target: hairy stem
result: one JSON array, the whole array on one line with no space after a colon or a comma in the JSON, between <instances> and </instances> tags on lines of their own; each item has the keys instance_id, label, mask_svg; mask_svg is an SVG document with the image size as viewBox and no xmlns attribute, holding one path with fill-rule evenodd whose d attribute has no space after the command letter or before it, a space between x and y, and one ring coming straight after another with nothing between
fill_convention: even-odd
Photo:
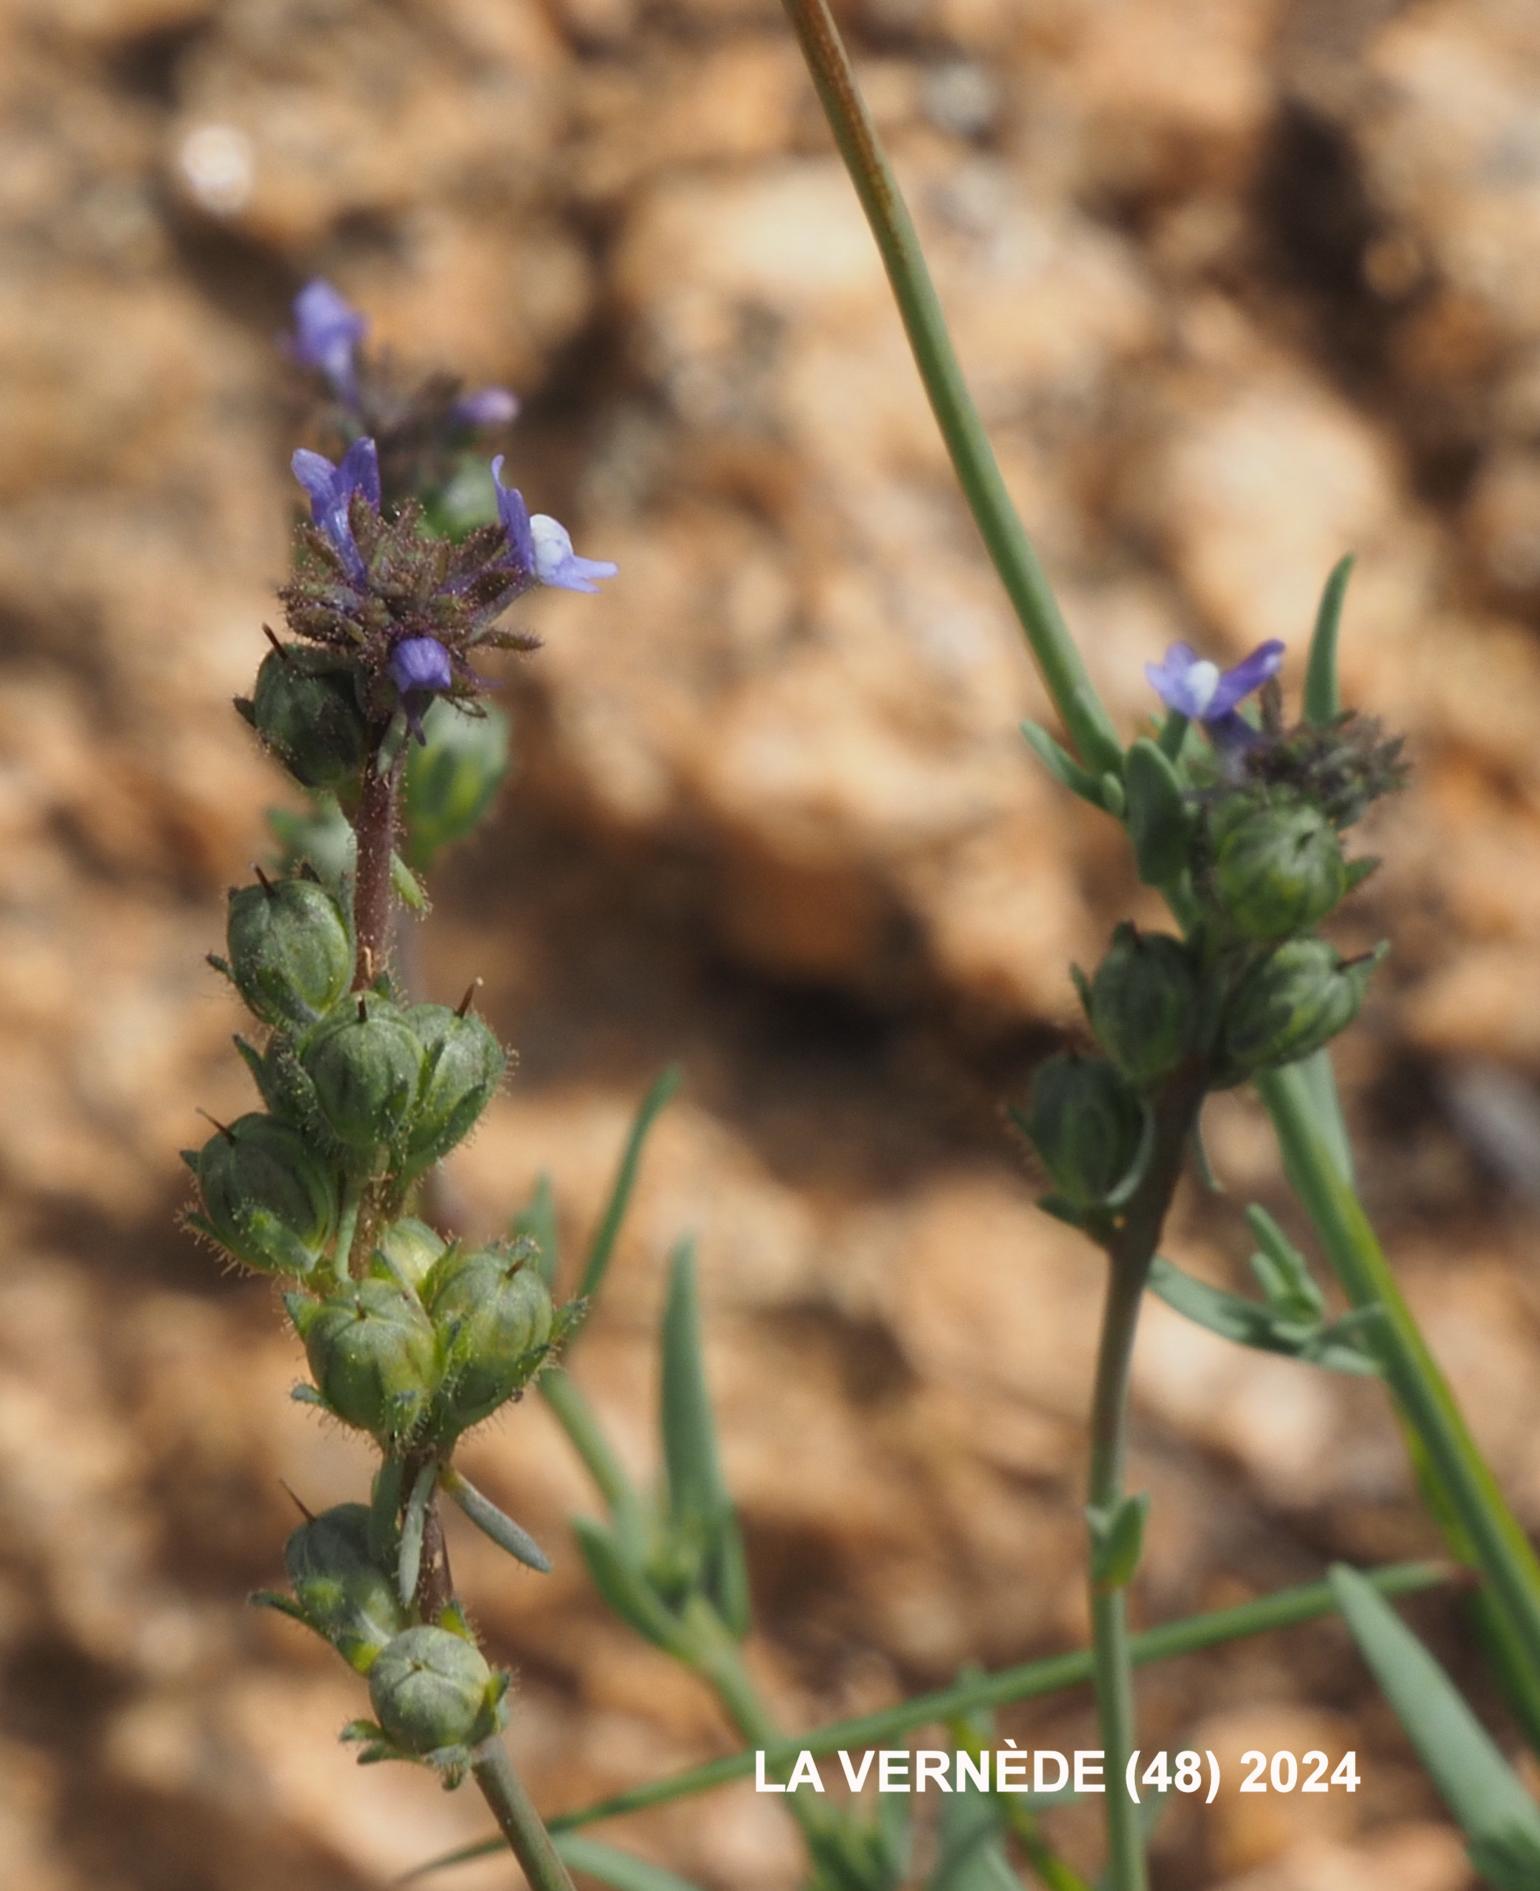
<instances>
[{"instance_id":1,"label":"hairy stem","mask_svg":"<svg viewBox=\"0 0 1540 1891\"><path fill-rule=\"evenodd\" d=\"M495 1737L479 1748L471 1766L473 1776L527 1880L530 1891L574 1891L573 1882L516 1771L503 1739Z\"/></svg>"},{"instance_id":2,"label":"hairy stem","mask_svg":"<svg viewBox=\"0 0 1540 1891\"><path fill-rule=\"evenodd\" d=\"M1122 747L1086 673L1045 574L1014 507L954 351L917 234L862 97L827 0L784 0L827 118L877 244L922 381L965 498L1020 623L1041 676L1086 767L1096 773L1121 770Z\"/></svg>"},{"instance_id":3,"label":"hairy stem","mask_svg":"<svg viewBox=\"0 0 1540 1891\"><path fill-rule=\"evenodd\" d=\"M402 756L383 763L379 749L367 764L353 824L356 838L355 886L353 903L357 955L353 989L368 987L389 962L394 922L393 860L399 817L399 796Z\"/></svg>"}]
</instances>

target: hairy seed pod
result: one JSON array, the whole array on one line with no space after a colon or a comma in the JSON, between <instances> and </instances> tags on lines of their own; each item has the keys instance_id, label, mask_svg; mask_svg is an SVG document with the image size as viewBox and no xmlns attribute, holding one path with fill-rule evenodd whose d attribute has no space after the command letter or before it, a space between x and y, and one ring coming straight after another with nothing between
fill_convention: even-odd
<instances>
[{"instance_id":1,"label":"hairy seed pod","mask_svg":"<svg viewBox=\"0 0 1540 1891\"><path fill-rule=\"evenodd\" d=\"M286 1302L306 1351L317 1389L326 1405L338 1418L391 1444L413 1435L426 1411L439 1376L434 1330L416 1297L391 1282L365 1278L320 1301L291 1293Z\"/></svg>"},{"instance_id":2,"label":"hairy seed pod","mask_svg":"<svg viewBox=\"0 0 1540 1891\"><path fill-rule=\"evenodd\" d=\"M446 1431L457 1433L487 1417L527 1383L552 1335L553 1311L550 1293L537 1267L533 1245L525 1242L473 1252L450 1251L439 1263L425 1286L425 1303L439 1337L443 1376L436 1412Z\"/></svg>"},{"instance_id":3,"label":"hairy seed pod","mask_svg":"<svg viewBox=\"0 0 1540 1891\"><path fill-rule=\"evenodd\" d=\"M369 731L359 705L359 693L353 670L333 654L300 644L271 649L259 669L251 701L237 704L266 745L298 782L311 789L335 789L360 775L369 751Z\"/></svg>"},{"instance_id":4,"label":"hairy seed pod","mask_svg":"<svg viewBox=\"0 0 1540 1891\"><path fill-rule=\"evenodd\" d=\"M1119 1071L1106 1059L1063 1053L1047 1059L1034 1074L1025 1124L1032 1141L1059 1192L1078 1207L1091 1207L1105 1201L1128 1175L1142 1142L1144 1112L1140 1099Z\"/></svg>"},{"instance_id":5,"label":"hairy seed pod","mask_svg":"<svg viewBox=\"0 0 1540 1891\"><path fill-rule=\"evenodd\" d=\"M1089 1007L1091 1022L1102 1048L1130 1081L1142 1088L1155 1084L1181 1066L1197 1049L1200 1009L1199 981L1189 949L1178 939L1165 933L1142 933L1127 922L1117 927L1110 947L1091 981Z\"/></svg>"},{"instance_id":6,"label":"hairy seed pod","mask_svg":"<svg viewBox=\"0 0 1540 1891\"><path fill-rule=\"evenodd\" d=\"M305 1278L324 1251L336 1225L337 1201L333 1177L309 1139L291 1125L261 1113L250 1113L211 1137L193 1161L204 1208L203 1216L192 1217L193 1225L210 1235L245 1265L269 1274Z\"/></svg>"},{"instance_id":7,"label":"hairy seed pod","mask_svg":"<svg viewBox=\"0 0 1540 1891\"><path fill-rule=\"evenodd\" d=\"M1306 931L1333 909L1348 890L1348 872L1336 830L1325 816L1311 806L1258 807L1227 828L1218 844L1213 876L1214 894L1236 930L1252 940L1278 940Z\"/></svg>"},{"instance_id":8,"label":"hairy seed pod","mask_svg":"<svg viewBox=\"0 0 1540 1891\"><path fill-rule=\"evenodd\" d=\"M419 1292L434 1265L444 1254L448 1245L443 1237L421 1220L403 1216L376 1237L370 1270L376 1277L394 1280Z\"/></svg>"},{"instance_id":9,"label":"hairy seed pod","mask_svg":"<svg viewBox=\"0 0 1540 1891\"><path fill-rule=\"evenodd\" d=\"M301 1052L302 1065L313 1089L315 1105L327 1130L345 1149L368 1156L399 1138L412 1112L421 1082L424 1059L420 1043L396 1006L371 993L345 1004L310 1035Z\"/></svg>"},{"instance_id":10,"label":"hairy seed pod","mask_svg":"<svg viewBox=\"0 0 1540 1891\"><path fill-rule=\"evenodd\" d=\"M1223 1045L1227 1066L1239 1076L1296 1061L1315 1052L1352 1022L1362 1003L1372 971L1385 949L1353 962L1344 961L1327 942L1310 936L1280 945L1240 980L1226 1007L1223 1025Z\"/></svg>"},{"instance_id":11,"label":"hairy seed pod","mask_svg":"<svg viewBox=\"0 0 1540 1891\"><path fill-rule=\"evenodd\" d=\"M399 1601L393 1576L374 1561L369 1552L369 1510L364 1504L339 1505L305 1521L291 1535L285 1548L285 1567L297 1601L311 1627L328 1640L355 1666L365 1670L389 1641L409 1625L409 1618Z\"/></svg>"},{"instance_id":12,"label":"hairy seed pod","mask_svg":"<svg viewBox=\"0 0 1540 1891\"><path fill-rule=\"evenodd\" d=\"M227 935L231 978L252 1012L266 1024L308 1027L328 1013L348 990L354 967L354 950L348 924L337 901L318 882L297 878L230 890Z\"/></svg>"},{"instance_id":13,"label":"hairy seed pod","mask_svg":"<svg viewBox=\"0 0 1540 1891\"><path fill-rule=\"evenodd\" d=\"M422 1085L402 1149L407 1168L417 1170L441 1158L469 1133L502 1080L508 1057L487 1025L472 1012L461 1013L443 1005L423 1003L411 1007L404 1016L424 1052Z\"/></svg>"},{"instance_id":14,"label":"hairy seed pod","mask_svg":"<svg viewBox=\"0 0 1540 1891\"><path fill-rule=\"evenodd\" d=\"M499 1725L498 1703L501 1691L496 1677L477 1648L461 1636L436 1626L417 1626L398 1635L379 1656L368 1673L371 1702L381 1727L399 1749L421 1757L449 1747L468 1747L486 1738Z\"/></svg>"}]
</instances>

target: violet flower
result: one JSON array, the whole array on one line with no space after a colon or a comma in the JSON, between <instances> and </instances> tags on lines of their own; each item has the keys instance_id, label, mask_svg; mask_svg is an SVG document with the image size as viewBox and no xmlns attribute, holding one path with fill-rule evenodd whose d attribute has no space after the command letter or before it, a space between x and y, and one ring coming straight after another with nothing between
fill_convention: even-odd
<instances>
[{"instance_id":1,"label":"violet flower","mask_svg":"<svg viewBox=\"0 0 1540 1891\"><path fill-rule=\"evenodd\" d=\"M598 591L598 580L614 577L619 570L615 562L587 559L574 552L570 535L559 522L545 514L530 515L519 490L504 485L500 475L505 456L498 455L491 463L499 516L509 543L514 566L522 581L589 593Z\"/></svg>"},{"instance_id":2,"label":"violet flower","mask_svg":"<svg viewBox=\"0 0 1540 1891\"><path fill-rule=\"evenodd\" d=\"M509 424L520 412L520 402L511 390L498 386L487 386L457 398L451 410L451 419L455 424L472 429L490 428Z\"/></svg>"},{"instance_id":3,"label":"violet flower","mask_svg":"<svg viewBox=\"0 0 1540 1891\"><path fill-rule=\"evenodd\" d=\"M340 463L334 463L320 453L305 449L296 450L290 463L295 476L310 496L313 523L321 530L340 555L350 577L357 583L364 578L364 563L354 538L350 517L351 498L358 492L377 510L382 500L377 449L372 438L362 437L351 443Z\"/></svg>"},{"instance_id":4,"label":"violet flower","mask_svg":"<svg viewBox=\"0 0 1540 1891\"><path fill-rule=\"evenodd\" d=\"M290 345L295 360L324 374L337 398L350 405L355 404L358 394L355 352L367 332L367 321L328 281L315 277L298 293L293 302L294 331Z\"/></svg>"},{"instance_id":5,"label":"violet flower","mask_svg":"<svg viewBox=\"0 0 1540 1891\"><path fill-rule=\"evenodd\" d=\"M1199 658L1193 647L1183 641L1170 645L1161 664L1145 664L1147 678L1168 708L1200 724L1212 742L1221 747L1242 745L1254 739L1255 732L1238 711L1238 703L1273 677L1281 666L1286 645L1277 639L1265 641L1239 663L1224 671L1211 660Z\"/></svg>"},{"instance_id":6,"label":"violet flower","mask_svg":"<svg viewBox=\"0 0 1540 1891\"><path fill-rule=\"evenodd\" d=\"M431 635L418 635L404 638L394 645L389 661L390 673L399 693L408 723L419 742L426 743L426 736L422 719L428 697L451 689L454 682L452 659L444 645Z\"/></svg>"}]
</instances>

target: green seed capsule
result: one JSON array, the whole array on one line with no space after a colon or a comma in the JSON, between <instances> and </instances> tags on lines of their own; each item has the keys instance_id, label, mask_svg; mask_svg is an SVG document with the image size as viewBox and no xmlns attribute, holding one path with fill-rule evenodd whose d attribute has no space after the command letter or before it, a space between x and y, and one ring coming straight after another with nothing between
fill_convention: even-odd
<instances>
[{"instance_id":1,"label":"green seed capsule","mask_svg":"<svg viewBox=\"0 0 1540 1891\"><path fill-rule=\"evenodd\" d=\"M1198 978L1188 949L1174 936L1159 933L1145 934L1129 923L1117 927L1112 944L1090 984L1090 1018L1100 1044L1120 1070L1138 1087L1150 1086L1178 1069L1197 1049L1200 1003Z\"/></svg>"},{"instance_id":2,"label":"green seed capsule","mask_svg":"<svg viewBox=\"0 0 1540 1891\"><path fill-rule=\"evenodd\" d=\"M450 1747L468 1747L487 1737L498 1725L499 1682L477 1648L460 1636L440 1627L419 1625L398 1635L379 1656L368 1673L371 1702L381 1727L400 1749L421 1757Z\"/></svg>"},{"instance_id":3,"label":"green seed capsule","mask_svg":"<svg viewBox=\"0 0 1540 1891\"><path fill-rule=\"evenodd\" d=\"M525 1385L537 1367L552 1334L553 1311L550 1293L535 1263L533 1244L519 1243L510 1248L489 1248L474 1252L449 1251L435 1269L425 1288L425 1303L439 1337L444 1373L436 1412L447 1432L458 1433L488 1416Z\"/></svg>"},{"instance_id":4,"label":"green seed capsule","mask_svg":"<svg viewBox=\"0 0 1540 1891\"><path fill-rule=\"evenodd\" d=\"M422 1086L402 1150L408 1169L417 1170L441 1158L468 1134L503 1078L508 1057L489 1028L475 1013L461 1014L446 1006L422 1003L404 1014L424 1052Z\"/></svg>"},{"instance_id":5,"label":"green seed capsule","mask_svg":"<svg viewBox=\"0 0 1540 1891\"><path fill-rule=\"evenodd\" d=\"M438 1378L436 1344L433 1328L416 1297L386 1281L365 1278L320 1301L290 1294L287 1304L306 1351L317 1388L327 1406L344 1421L390 1444L411 1437L425 1414Z\"/></svg>"},{"instance_id":6,"label":"green seed capsule","mask_svg":"<svg viewBox=\"0 0 1540 1891\"><path fill-rule=\"evenodd\" d=\"M314 1031L300 1054L322 1122L336 1141L354 1153L370 1155L398 1140L410 1116L422 1081L423 1054L417 1038L394 1005L374 995L360 996L355 1006L346 1006Z\"/></svg>"},{"instance_id":7,"label":"green seed capsule","mask_svg":"<svg viewBox=\"0 0 1540 1891\"><path fill-rule=\"evenodd\" d=\"M369 1553L369 1510L362 1504L344 1504L328 1510L298 1526L285 1547L285 1566L296 1597L310 1624L356 1666L365 1667L410 1621L399 1602L392 1576L375 1563Z\"/></svg>"},{"instance_id":8,"label":"green seed capsule","mask_svg":"<svg viewBox=\"0 0 1540 1891\"><path fill-rule=\"evenodd\" d=\"M304 878L230 890L227 934L230 970L235 985L254 1014L268 1024L309 1027L330 1011L348 990L354 967L353 941L340 906L322 886Z\"/></svg>"},{"instance_id":9,"label":"green seed capsule","mask_svg":"<svg viewBox=\"0 0 1540 1891\"><path fill-rule=\"evenodd\" d=\"M376 1277L394 1280L415 1290L420 1290L434 1265L445 1252L448 1245L443 1237L422 1221L410 1216L395 1222L377 1238L370 1270Z\"/></svg>"},{"instance_id":10,"label":"green seed capsule","mask_svg":"<svg viewBox=\"0 0 1540 1891\"><path fill-rule=\"evenodd\" d=\"M1233 926L1247 937L1259 940L1282 939L1307 930L1339 904L1348 889L1348 872L1337 833L1326 817L1312 807L1300 806L1255 809L1227 829L1219 843L1214 870L1214 892Z\"/></svg>"},{"instance_id":11,"label":"green seed capsule","mask_svg":"<svg viewBox=\"0 0 1540 1891\"><path fill-rule=\"evenodd\" d=\"M297 644L270 651L259 668L252 700L237 705L272 752L302 785L316 789L336 788L359 776L369 752L369 731L359 705L357 684L352 670L328 652Z\"/></svg>"},{"instance_id":12,"label":"green seed capsule","mask_svg":"<svg viewBox=\"0 0 1540 1891\"><path fill-rule=\"evenodd\" d=\"M1357 961L1345 962L1327 942L1314 937L1287 941L1243 977L1226 1007L1223 1036L1227 1064L1238 1076L1299 1060L1315 1052L1353 1021L1362 1003L1372 971L1385 949Z\"/></svg>"},{"instance_id":13,"label":"green seed capsule","mask_svg":"<svg viewBox=\"0 0 1540 1891\"><path fill-rule=\"evenodd\" d=\"M194 1162L205 1213L192 1221L248 1266L272 1274L305 1278L323 1253L336 1225L337 1205L333 1176L308 1139L292 1126L267 1115L252 1112L210 1138Z\"/></svg>"},{"instance_id":14,"label":"green seed capsule","mask_svg":"<svg viewBox=\"0 0 1540 1891\"><path fill-rule=\"evenodd\" d=\"M1104 1203L1128 1174L1138 1154L1143 1134L1144 1112L1138 1096L1114 1066L1106 1060L1066 1052L1046 1060L1034 1074L1025 1124L1036 1150L1061 1195L1081 1208Z\"/></svg>"}]
</instances>

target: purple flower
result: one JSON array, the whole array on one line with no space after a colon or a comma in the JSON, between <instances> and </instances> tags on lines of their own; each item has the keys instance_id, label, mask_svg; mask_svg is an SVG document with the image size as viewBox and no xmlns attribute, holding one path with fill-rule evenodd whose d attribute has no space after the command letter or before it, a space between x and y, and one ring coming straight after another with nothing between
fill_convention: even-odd
<instances>
[{"instance_id":1,"label":"purple flower","mask_svg":"<svg viewBox=\"0 0 1540 1891\"><path fill-rule=\"evenodd\" d=\"M372 438L362 437L352 442L340 463L336 464L317 452L299 448L291 460L292 472L310 496L313 523L324 533L340 555L350 576L357 582L364 577L364 563L354 538L350 517L350 503L354 493L361 493L376 510L382 501L377 451Z\"/></svg>"},{"instance_id":2,"label":"purple flower","mask_svg":"<svg viewBox=\"0 0 1540 1891\"><path fill-rule=\"evenodd\" d=\"M298 294L293 301L294 333L290 344L293 355L302 364L322 372L338 398L352 405L357 395L355 351L367 332L367 321L328 281L315 277Z\"/></svg>"},{"instance_id":3,"label":"purple flower","mask_svg":"<svg viewBox=\"0 0 1540 1891\"><path fill-rule=\"evenodd\" d=\"M490 386L470 392L458 399L451 410L451 419L455 424L472 429L492 428L510 423L520 411L520 401L510 390L499 386Z\"/></svg>"},{"instance_id":4,"label":"purple flower","mask_svg":"<svg viewBox=\"0 0 1540 1891\"><path fill-rule=\"evenodd\" d=\"M454 681L452 660L446 647L430 635L418 635L405 638L394 645L389 662L390 672L401 698L408 723L419 742L427 742L422 720L425 696L452 689Z\"/></svg>"},{"instance_id":5,"label":"purple flower","mask_svg":"<svg viewBox=\"0 0 1540 1891\"><path fill-rule=\"evenodd\" d=\"M1273 677L1282 664L1285 646L1281 640L1266 640L1238 664L1225 671L1208 659L1201 659L1190 645L1181 641L1170 646L1161 664L1146 664L1145 675L1168 708L1201 724L1212 741L1222 746L1247 741L1255 732L1237 712L1238 703Z\"/></svg>"},{"instance_id":6,"label":"purple flower","mask_svg":"<svg viewBox=\"0 0 1540 1891\"><path fill-rule=\"evenodd\" d=\"M530 515L520 492L503 484L501 474L504 456L498 455L491 463L499 516L509 542L513 565L522 581L593 594L598 588L597 580L615 577L619 567L612 562L587 559L574 553L570 536L557 520L542 514Z\"/></svg>"}]
</instances>

